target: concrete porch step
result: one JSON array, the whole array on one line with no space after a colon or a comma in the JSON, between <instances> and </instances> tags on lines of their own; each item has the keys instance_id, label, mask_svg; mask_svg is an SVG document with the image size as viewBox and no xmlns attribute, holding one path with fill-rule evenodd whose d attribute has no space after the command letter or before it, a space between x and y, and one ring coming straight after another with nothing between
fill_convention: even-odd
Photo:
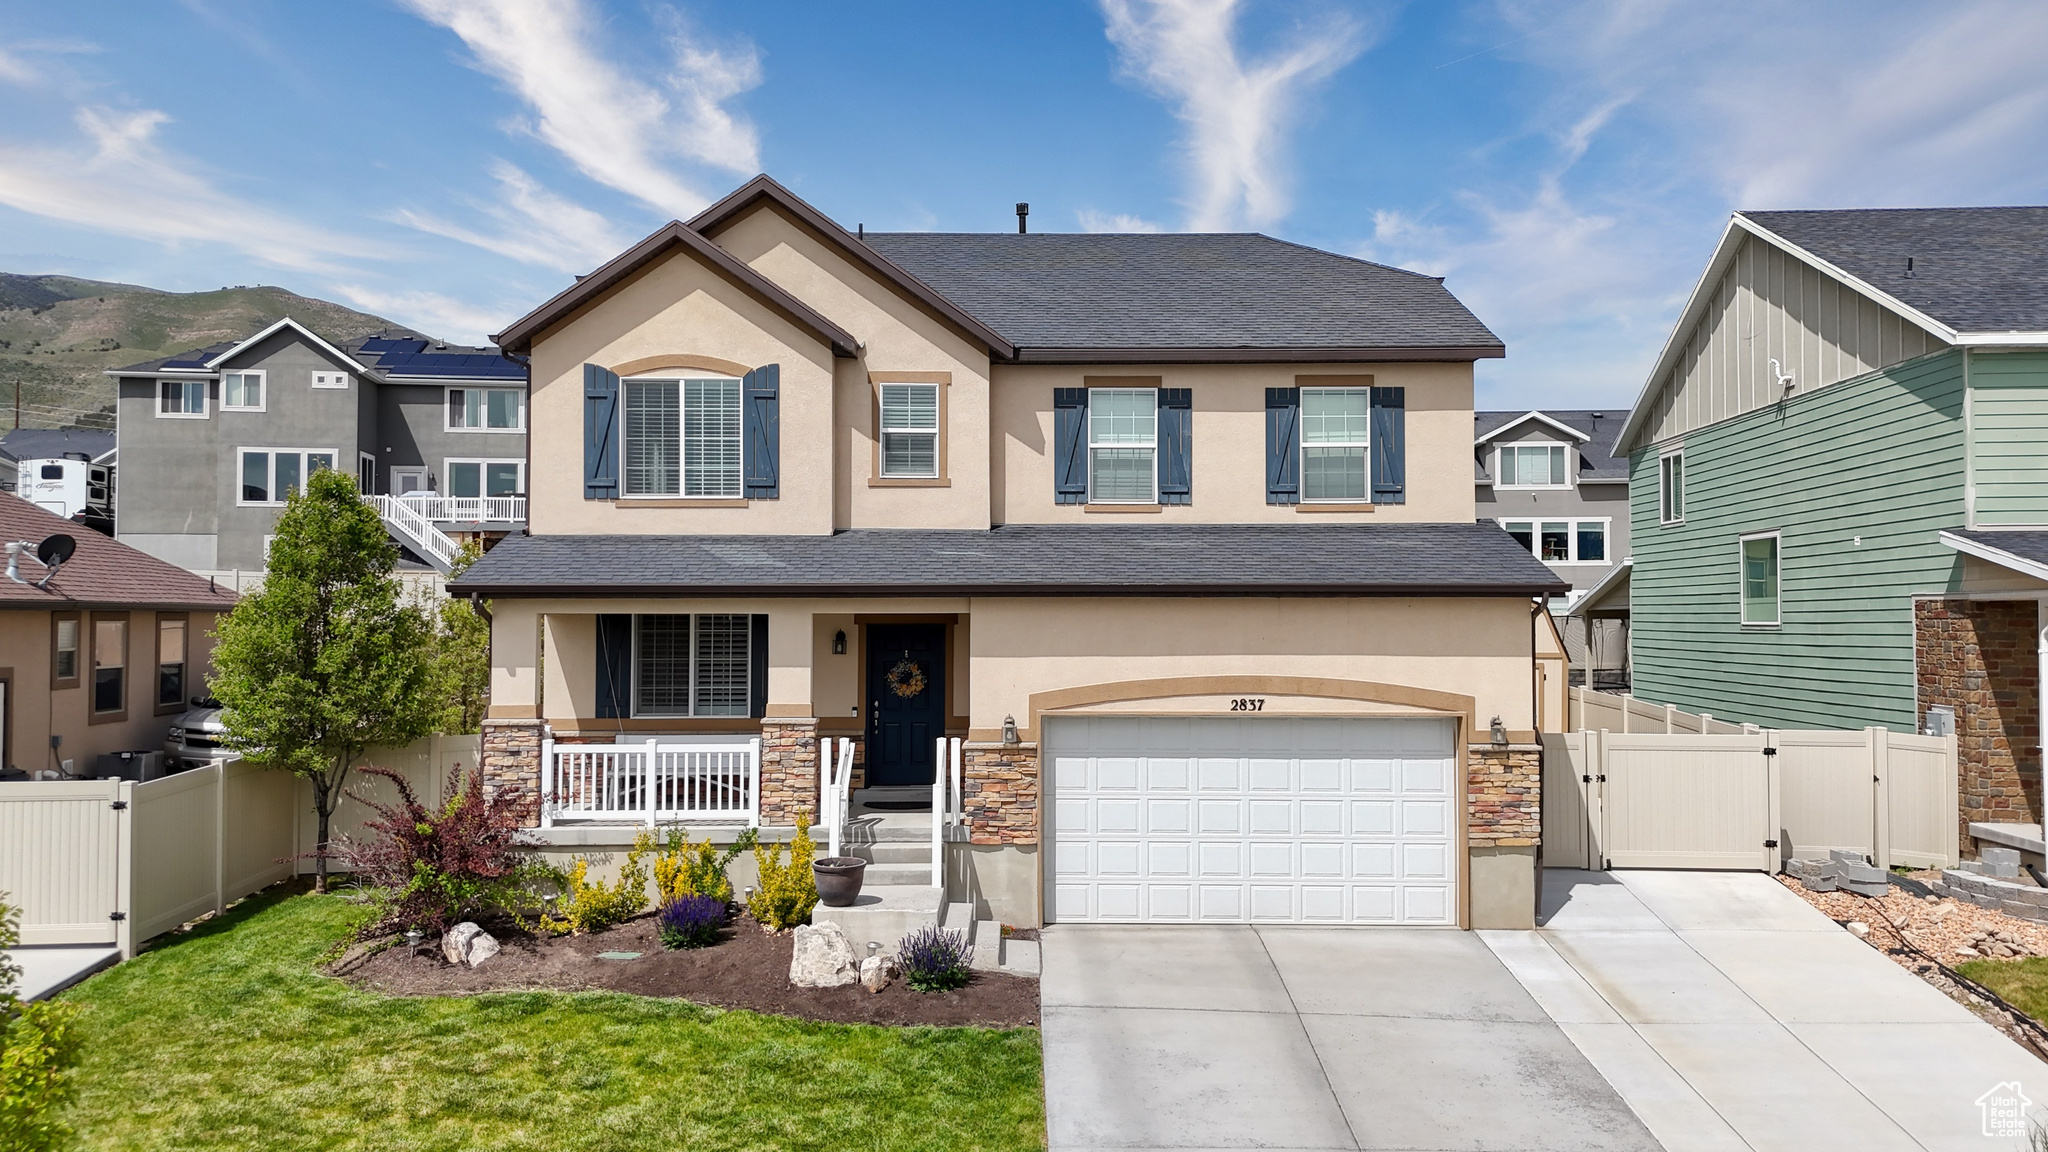
<instances>
[{"instance_id":1,"label":"concrete porch step","mask_svg":"<svg viewBox=\"0 0 2048 1152\"><path fill-rule=\"evenodd\" d=\"M864 871L863 888L919 885L930 888L932 884L932 865L928 861L921 863L872 863Z\"/></svg>"},{"instance_id":2,"label":"concrete porch step","mask_svg":"<svg viewBox=\"0 0 2048 1152\"><path fill-rule=\"evenodd\" d=\"M842 845L850 854L868 860L871 865L888 864L922 864L928 871L931 861L931 848L929 842L886 841L872 844Z\"/></svg>"},{"instance_id":3,"label":"concrete porch step","mask_svg":"<svg viewBox=\"0 0 2048 1152\"><path fill-rule=\"evenodd\" d=\"M865 957L867 942L877 942L883 951L894 953L903 937L919 929L935 925L939 918L942 899L941 893L927 883L924 887L890 886L873 891L865 886L853 906L835 909L820 903L814 907L811 918L813 924L838 923L853 944L858 957Z\"/></svg>"}]
</instances>

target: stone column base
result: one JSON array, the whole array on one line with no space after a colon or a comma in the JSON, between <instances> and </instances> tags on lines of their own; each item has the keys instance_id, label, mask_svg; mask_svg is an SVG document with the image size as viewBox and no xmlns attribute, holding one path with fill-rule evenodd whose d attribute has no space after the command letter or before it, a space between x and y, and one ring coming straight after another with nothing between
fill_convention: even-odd
<instances>
[{"instance_id":1,"label":"stone column base","mask_svg":"<svg viewBox=\"0 0 2048 1152\"><path fill-rule=\"evenodd\" d=\"M502 795L511 797L525 827L537 827L540 822L541 801L540 792L541 770L540 754L543 726L538 719L485 719L481 725L481 771L486 795L494 798Z\"/></svg>"},{"instance_id":2,"label":"stone column base","mask_svg":"<svg viewBox=\"0 0 2048 1152\"><path fill-rule=\"evenodd\" d=\"M1039 843L1040 759L1037 743L969 742L963 744L963 811L968 823L972 845L1035 845Z\"/></svg>"},{"instance_id":3,"label":"stone column base","mask_svg":"<svg viewBox=\"0 0 2048 1152\"><path fill-rule=\"evenodd\" d=\"M819 750L816 718L767 718L762 720L762 745L760 777L760 822L765 826L795 826L801 814L808 813L809 822L815 824L818 817L820 787Z\"/></svg>"},{"instance_id":4,"label":"stone column base","mask_svg":"<svg viewBox=\"0 0 2048 1152\"><path fill-rule=\"evenodd\" d=\"M1467 746L1467 840L1469 848L1496 847L1534 848L1541 840L1541 811L1542 753L1541 745L1474 745Z\"/></svg>"}]
</instances>

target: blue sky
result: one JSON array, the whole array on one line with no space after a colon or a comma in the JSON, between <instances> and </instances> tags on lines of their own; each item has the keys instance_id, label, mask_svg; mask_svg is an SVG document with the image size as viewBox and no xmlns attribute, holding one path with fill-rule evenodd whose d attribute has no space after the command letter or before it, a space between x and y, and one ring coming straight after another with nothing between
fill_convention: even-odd
<instances>
[{"instance_id":1,"label":"blue sky","mask_svg":"<svg viewBox=\"0 0 2048 1152\"><path fill-rule=\"evenodd\" d=\"M452 339L480 340L636 238L765 169L840 221L876 229L1006 230L1016 200L1030 201L1034 230L1247 229L1439 274L1510 346L1507 360L1480 364L1481 407L1626 406L1732 209L2048 202L2048 5L2026 0L1804 2L1221 0L663 4L560 0L196 0L66 5L0 0L0 271L65 273L184 290L263 282L346 302Z\"/></svg>"}]
</instances>

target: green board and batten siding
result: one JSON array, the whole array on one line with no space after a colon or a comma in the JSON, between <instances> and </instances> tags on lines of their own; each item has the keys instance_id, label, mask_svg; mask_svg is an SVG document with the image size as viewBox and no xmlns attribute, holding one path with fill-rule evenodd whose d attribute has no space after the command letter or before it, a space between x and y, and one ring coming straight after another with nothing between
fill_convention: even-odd
<instances>
[{"instance_id":1,"label":"green board and batten siding","mask_svg":"<svg viewBox=\"0 0 2048 1152\"><path fill-rule=\"evenodd\" d=\"M1958 555L1937 541L1937 532L1964 525L1963 353L1945 350L1743 414L1683 436L1686 496L1683 524L1661 525L1658 513L1658 447L1632 454L1632 646L1636 695L1734 721L1789 728L1916 727L1913 594L1947 590L1958 572ZM1747 628L1740 624L1739 537L1769 531L1781 532L1780 626Z\"/></svg>"},{"instance_id":2,"label":"green board and batten siding","mask_svg":"<svg viewBox=\"0 0 2048 1152\"><path fill-rule=\"evenodd\" d=\"M1976 483L1976 524L1980 527L2048 525L2048 467L2044 467L2044 455L2048 455L2048 352L1996 353L1973 351L1970 360L1972 460Z\"/></svg>"}]
</instances>

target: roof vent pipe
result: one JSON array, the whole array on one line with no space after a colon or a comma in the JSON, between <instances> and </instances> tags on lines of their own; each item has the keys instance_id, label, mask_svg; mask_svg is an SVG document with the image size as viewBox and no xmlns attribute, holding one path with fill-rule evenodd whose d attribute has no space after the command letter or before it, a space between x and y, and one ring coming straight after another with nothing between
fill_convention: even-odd
<instances>
[{"instance_id":1,"label":"roof vent pipe","mask_svg":"<svg viewBox=\"0 0 2048 1152\"><path fill-rule=\"evenodd\" d=\"M1025 202L1018 202L1015 206L1018 223L1018 234L1025 234L1027 230L1026 223L1029 212L1029 204Z\"/></svg>"}]
</instances>

